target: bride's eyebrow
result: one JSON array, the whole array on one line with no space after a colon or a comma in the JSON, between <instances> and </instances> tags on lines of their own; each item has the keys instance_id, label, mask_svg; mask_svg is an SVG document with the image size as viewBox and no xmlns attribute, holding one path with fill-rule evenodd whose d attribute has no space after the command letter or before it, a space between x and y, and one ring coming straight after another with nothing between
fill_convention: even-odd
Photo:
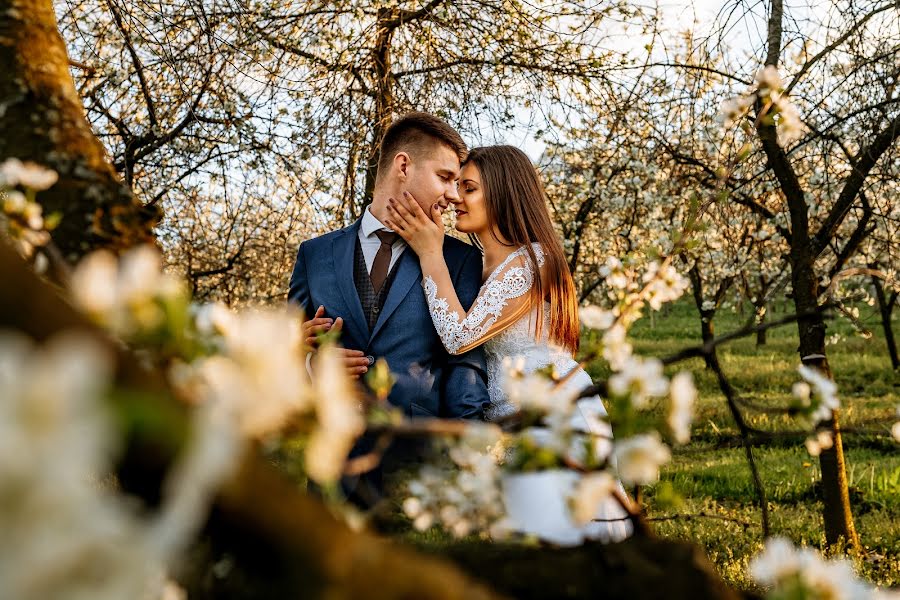
<instances>
[{"instance_id":1,"label":"bride's eyebrow","mask_svg":"<svg viewBox=\"0 0 900 600\"><path fill-rule=\"evenodd\" d=\"M462 183L469 183L473 184L478 185L478 182L474 180L468 179L464 179L466 180L462 180Z\"/></svg>"}]
</instances>

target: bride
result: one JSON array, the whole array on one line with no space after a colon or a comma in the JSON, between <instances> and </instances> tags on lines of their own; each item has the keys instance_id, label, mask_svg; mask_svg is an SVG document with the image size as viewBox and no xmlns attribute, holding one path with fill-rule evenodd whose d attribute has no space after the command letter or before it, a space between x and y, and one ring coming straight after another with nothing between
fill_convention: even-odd
<instances>
[{"instance_id":1,"label":"bride","mask_svg":"<svg viewBox=\"0 0 900 600\"><path fill-rule=\"evenodd\" d=\"M442 251L444 233L440 206L433 205L429 217L407 192L402 199L389 199L387 226L397 232L418 255L423 276L423 284L433 323L447 351L454 355L484 344L488 370L488 388L491 404L486 413L487 420L497 420L518 410L503 390L504 359L513 358L522 363L525 374L552 365L557 373L567 376L565 386L572 391L590 387L592 380L573 357L579 346L579 330L576 293L561 244L552 225L541 179L526 154L511 146L492 146L473 149L461 169L458 201L453 201L458 231L475 236L484 253L483 284L471 308L467 312L457 297ZM611 499L600 508L593 529L602 540L619 540L630 534L630 523L624 520L624 511ZM608 429L594 432L612 438L607 424L587 417L607 414L598 396L578 401L579 422L585 431L599 422Z\"/></svg>"}]
</instances>

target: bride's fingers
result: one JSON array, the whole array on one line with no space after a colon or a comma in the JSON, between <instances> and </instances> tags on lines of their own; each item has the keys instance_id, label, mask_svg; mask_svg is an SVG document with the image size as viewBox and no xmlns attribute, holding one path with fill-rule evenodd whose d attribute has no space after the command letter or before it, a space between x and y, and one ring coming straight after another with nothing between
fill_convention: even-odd
<instances>
[{"instance_id":1,"label":"bride's fingers","mask_svg":"<svg viewBox=\"0 0 900 600\"><path fill-rule=\"evenodd\" d=\"M407 222L411 224L417 222L416 216L405 206L403 202L399 201L394 201L392 206L403 218Z\"/></svg>"},{"instance_id":2,"label":"bride's fingers","mask_svg":"<svg viewBox=\"0 0 900 600\"><path fill-rule=\"evenodd\" d=\"M404 191L403 194L403 205L417 220L425 221L427 217L419 204L408 192Z\"/></svg>"},{"instance_id":3,"label":"bride's fingers","mask_svg":"<svg viewBox=\"0 0 900 600\"><path fill-rule=\"evenodd\" d=\"M401 238L408 241L409 234L403 227L390 219L389 219L385 221L385 225L394 232L399 234Z\"/></svg>"},{"instance_id":4,"label":"bride's fingers","mask_svg":"<svg viewBox=\"0 0 900 600\"><path fill-rule=\"evenodd\" d=\"M406 224L406 220L403 215L398 212L393 205L388 205L387 209L391 219L395 222L399 224Z\"/></svg>"}]
</instances>

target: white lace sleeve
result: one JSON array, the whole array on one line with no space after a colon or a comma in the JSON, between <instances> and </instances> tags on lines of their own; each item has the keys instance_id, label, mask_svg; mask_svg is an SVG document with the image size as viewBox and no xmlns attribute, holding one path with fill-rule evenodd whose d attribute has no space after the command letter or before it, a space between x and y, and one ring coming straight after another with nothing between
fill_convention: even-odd
<instances>
[{"instance_id":1,"label":"white lace sleeve","mask_svg":"<svg viewBox=\"0 0 900 600\"><path fill-rule=\"evenodd\" d=\"M435 281L429 275L424 279L423 284L427 301L434 326L443 344L449 353L458 354L462 348L473 347L480 340L492 332L492 328L506 311L513 309L512 305L528 301L527 295L533 284L535 275L524 247L514 252L495 269L482 286L477 297L468 313L462 315L451 309L445 297L439 297L440 291ZM544 265L544 256L538 244L533 244L539 268Z\"/></svg>"}]
</instances>

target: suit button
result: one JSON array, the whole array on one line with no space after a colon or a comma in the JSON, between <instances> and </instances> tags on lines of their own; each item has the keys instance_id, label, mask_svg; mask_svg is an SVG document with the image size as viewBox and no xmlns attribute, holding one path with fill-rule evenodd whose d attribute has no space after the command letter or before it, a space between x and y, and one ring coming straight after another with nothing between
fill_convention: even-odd
<instances>
[{"instance_id":1,"label":"suit button","mask_svg":"<svg viewBox=\"0 0 900 600\"><path fill-rule=\"evenodd\" d=\"M370 366L374 365L375 361L375 357L371 355L368 355L365 357L368 361L368 365Z\"/></svg>"},{"instance_id":2,"label":"suit button","mask_svg":"<svg viewBox=\"0 0 900 600\"><path fill-rule=\"evenodd\" d=\"M377 314L381 311L380 310L378 306L374 306L372 309L373 314Z\"/></svg>"}]
</instances>

